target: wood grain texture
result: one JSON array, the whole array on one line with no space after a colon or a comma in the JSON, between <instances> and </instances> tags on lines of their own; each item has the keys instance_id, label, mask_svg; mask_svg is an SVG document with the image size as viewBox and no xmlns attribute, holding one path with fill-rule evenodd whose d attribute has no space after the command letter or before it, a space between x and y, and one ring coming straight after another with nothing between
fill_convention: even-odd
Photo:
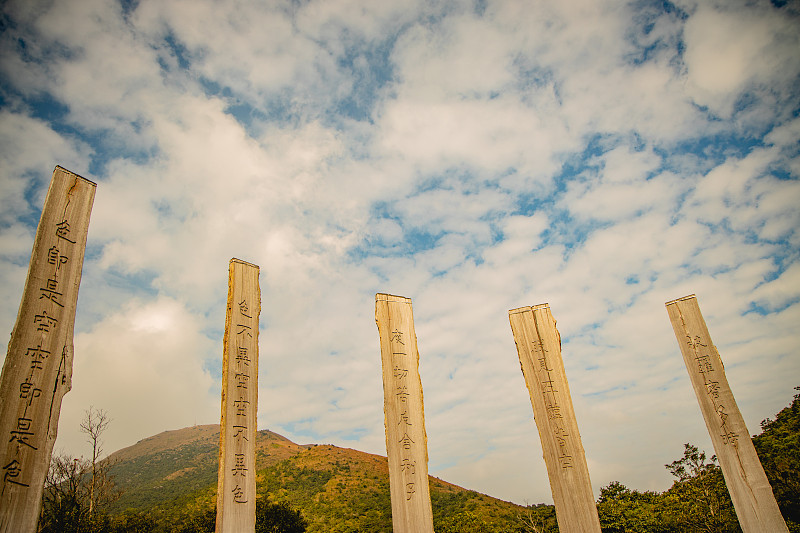
<instances>
[{"instance_id":1,"label":"wood grain texture","mask_svg":"<svg viewBox=\"0 0 800 533\"><path fill-rule=\"evenodd\" d=\"M745 533L789 532L751 440L750 435L736 403L728 382L720 355L712 341L695 296L691 295L665 304L693 387L735 508L740 525Z\"/></svg>"},{"instance_id":2,"label":"wood grain texture","mask_svg":"<svg viewBox=\"0 0 800 533\"><path fill-rule=\"evenodd\" d=\"M0 379L0 466L2 470L2 483L0 499L0 532L28 533L36 530L41 504L42 490L57 432L62 398L71 388L74 322L88 229L96 188L94 183L60 167L55 167L36 234L23 296Z\"/></svg>"},{"instance_id":3,"label":"wood grain texture","mask_svg":"<svg viewBox=\"0 0 800 533\"><path fill-rule=\"evenodd\" d=\"M379 332L383 378L386 441L389 470L393 528L394 533L433 533L433 523L428 478L427 440L424 422L423 395L419 369L419 356L413 320L412 306L409 298L379 293L376 297L376 321Z\"/></svg>"},{"instance_id":4,"label":"wood grain texture","mask_svg":"<svg viewBox=\"0 0 800 533\"><path fill-rule=\"evenodd\" d=\"M509 318L523 373L529 392L556 509L559 531L566 533L601 532L600 523L591 486L588 469L575 415L561 354L561 340L548 304L509 310Z\"/></svg>"},{"instance_id":5,"label":"wood grain texture","mask_svg":"<svg viewBox=\"0 0 800 533\"><path fill-rule=\"evenodd\" d=\"M229 265L229 281L223 353L221 414L216 533L246 533L255 531L256 479L255 447L257 423L258 387L258 340L261 299L259 283L259 267L233 258Z\"/></svg>"}]
</instances>

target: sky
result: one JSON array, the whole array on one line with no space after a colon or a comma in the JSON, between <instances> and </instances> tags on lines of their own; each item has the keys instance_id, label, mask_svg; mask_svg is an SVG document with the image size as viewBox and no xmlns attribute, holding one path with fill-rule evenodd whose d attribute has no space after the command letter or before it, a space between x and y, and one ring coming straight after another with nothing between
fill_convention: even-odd
<instances>
[{"instance_id":1,"label":"sky","mask_svg":"<svg viewBox=\"0 0 800 533\"><path fill-rule=\"evenodd\" d=\"M219 422L222 348L229 260L234 257L260 265L261 299L258 425L301 443L327 443L385 455L382 380L373 298L379 291L412 298L420 356L430 473L467 488L521 504L552 502L536 426L508 320L508 310L548 302L562 337L564 362L595 495L613 480L640 490L667 490L672 480L664 465L682 456L686 441L713 452L664 304L695 293L750 433L789 403L800 380L800 9L794 1L539 1L173 0L7 0L0 10L0 332L13 330L38 220L53 169L58 164L97 183L75 325L73 387L63 400L56 450L80 456L91 451L78 425L89 406L106 410L112 421L103 438L106 454L165 430Z\"/></svg>"}]
</instances>

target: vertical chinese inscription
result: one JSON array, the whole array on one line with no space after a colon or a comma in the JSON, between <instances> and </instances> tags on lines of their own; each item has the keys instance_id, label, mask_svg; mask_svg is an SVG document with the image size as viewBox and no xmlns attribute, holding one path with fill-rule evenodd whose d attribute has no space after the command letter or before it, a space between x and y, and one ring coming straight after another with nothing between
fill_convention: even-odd
<instances>
[{"instance_id":1,"label":"vertical chinese inscription","mask_svg":"<svg viewBox=\"0 0 800 533\"><path fill-rule=\"evenodd\" d=\"M730 389L720 355L712 341L695 296L690 295L665 304L693 387L733 502L740 525L745 533L760 532L788 532L787 528L776 502L770 485L751 440L746 426Z\"/></svg>"},{"instance_id":2,"label":"vertical chinese inscription","mask_svg":"<svg viewBox=\"0 0 800 533\"><path fill-rule=\"evenodd\" d=\"M36 234L26 283L17 319L9 344L0 382L0 466L2 470L2 483L0 487L0 532L31 532L36 530L41 500L42 489L57 431L62 397L71 387L74 320L89 222L96 188L95 184L60 167L55 168Z\"/></svg>"},{"instance_id":3,"label":"vertical chinese inscription","mask_svg":"<svg viewBox=\"0 0 800 533\"><path fill-rule=\"evenodd\" d=\"M572 403L561 354L561 340L548 304L509 310L509 318L522 370L529 392L556 508L559 530L565 532L600 532L600 525L592 490L585 456Z\"/></svg>"},{"instance_id":4,"label":"vertical chinese inscription","mask_svg":"<svg viewBox=\"0 0 800 533\"><path fill-rule=\"evenodd\" d=\"M258 357L258 339L260 308L259 267L233 258L229 266L229 281L225 331L223 347L222 391L216 532L246 532L255 530L255 443L256 433Z\"/></svg>"},{"instance_id":5,"label":"vertical chinese inscription","mask_svg":"<svg viewBox=\"0 0 800 533\"><path fill-rule=\"evenodd\" d=\"M411 299L385 294L376 294L376 321L379 331L383 376L386 441L389 466L393 529L397 533L433 532L432 514L428 480L427 449L421 381L419 373L419 356L414 328Z\"/></svg>"}]
</instances>

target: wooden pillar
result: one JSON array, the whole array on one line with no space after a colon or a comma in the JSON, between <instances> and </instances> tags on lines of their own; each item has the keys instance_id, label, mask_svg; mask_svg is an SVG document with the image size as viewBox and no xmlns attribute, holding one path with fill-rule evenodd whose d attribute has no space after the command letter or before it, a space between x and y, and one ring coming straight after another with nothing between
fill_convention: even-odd
<instances>
[{"instance_id":1,"label":"wooden pillar","mask_svg":"<svg viewBox=\"0 0 800 533\"><path fill-rule=\"evenodd\" d=\"M0 532L36 532L44 483L57 433L62 397L71 387L74 321L90 216L97 184L56 166L48 191L34 242L25 288L0 379L0 465L3 471L0 501Z\"/></svg>"},{"instance_id":2,"label":"wooden pillar","mask_svg":"<svg viewBox=\"0 0 800 533\"><path fill-rule=\"evenodd\" d=\"M419 356L413 320L411 298L378 293L376 297L376 320L379 332L383 378L386 441L389 468L393 529L394 533L433 533L433 522L428 480L427 436L425 431L422 387L419 372Z\"/></svg>"},{"instance_id":3,"label":"wooden pillar","mask_svg":"<svg viewBox=\"0 0 800 533\"><path fill-rule=\"evenodd\" d=\"M229 280L226 319L223 347L222 392L216 528L216 533L245 533L255 531L256 480L255 457L258 393L258 339L261 302L259 283L259 267L233 258L229 265Z\"/></svg>"},{"instance_id":4,"label":"wooden pillar","mask_svg":"<svg viewBox=\"0 0 800 533\"><path fill-rule=\"evenodd\" d=\"M720 355L712 341L695 296L691 295L665 303L693 387L736 511L737 517L744 533L766 532L788 532L769 483L728 383Z\"/></svg>"},{"instance_id":5,"label":"wooden pillar","mask_svg":"<svg viewBox=\"0 0 800 533\"><path fill-rule=\"evenodd\" d=\"M584 451L581 441L561 354L561 340L548 304L509 310L509 318L526 384L528 389L541 442L557 516L559 531L566 533L600 532L601 530Z\"/></svg>"}]
</instances>

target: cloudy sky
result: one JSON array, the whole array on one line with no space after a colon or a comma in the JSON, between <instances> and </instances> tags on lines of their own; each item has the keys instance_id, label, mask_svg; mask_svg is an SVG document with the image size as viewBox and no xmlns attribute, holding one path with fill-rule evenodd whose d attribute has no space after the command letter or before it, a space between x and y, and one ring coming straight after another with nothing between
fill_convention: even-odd
<instances>
[{"instance_id":1,"label":"cloudy sky","mask_svg":"<svg viewBox=\"0 0 800 533\"><path fill-rule=\"evenodd\" d=\"M75 327L74 389L65 397L56 448L78 455L90 451L77 425L89 405L106 409L113 420L104 440L107 453L164 430L218 422L222 341L229 261L233 256L260 265L262 297L258 423L299 443L329 443L384 455L383 398L374 294L381 291L412 298L420 353L431 473L462 486L519 503L552 502L532 411L508 321L508 309L549 302L563 339L563 355L595 491L615 480L637 489L665 490L672 482L663 465L681 456L684 442L712 449L663 303L695 292L751 433L789 402L800 379L800 10L794 1L663 1L606 2L271 0L266 2L194 0L4 1L0 34L0 332L13 328L44 196L55 164L98 182Z\"/></svg>"}]
</instances>

